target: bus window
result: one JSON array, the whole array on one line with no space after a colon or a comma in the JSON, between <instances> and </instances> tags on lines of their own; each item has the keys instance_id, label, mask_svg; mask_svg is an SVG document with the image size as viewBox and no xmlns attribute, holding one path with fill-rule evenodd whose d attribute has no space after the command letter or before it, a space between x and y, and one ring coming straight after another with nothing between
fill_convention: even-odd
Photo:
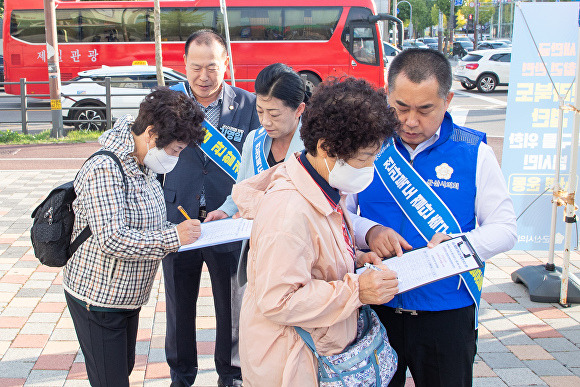
<instances>
[{"instance_id":1,"label":"bus window","mask_svg":"<svg viewBox=\"0 0 580 387\"><path fill-rule=\"evenodd\" d=\"M123 9L83 9L81 12L81 35L80 37L83 42L118 42L123 40L123 36L118 33L122 28L121 21Z\"/></svg>"},{"instance_id":2,"label":"bus window","mask_svg":"<svg viewBox=\"0 0 580 387\"><path fill-rule=\"evenodd\" d=\"M13 11L11 15L11 19L10 32L12 37L31 43L46 43L44 21L44 12L41 10L28 11L25 10L21 11Z\"/></svg>"},{"instance_id":3,"label":"bus window","mask_svg":"<svg viewBox=\"0 0 580 387\"><path fill-rule=\"evenodd\" d=\"M355 21L362 21L367 20L368 17L372 15L371 10L367 8L355 7L351 7L347 19L342 35L341 39L343 44L346 49L350 51L350 28L345 28L351 25Z\"/></svg>"},{"instance_id":4,"label":"bus window","mask_svg":"<svg viewBox=\"0 0 580 387\"><path fill-rule=\"evenodd\" d=\"M375 40L373 32L374 25L373 27L368 27L355 27L352 29L353 33L353 55L356 60L361 63L372 64L374 65L377 64L377 56L375 50Z\"/></svg>"},{"instance_id":5,"label":"bus window","mask_svg":"<svg viewBox=\"0 0 580 387\"><path fill-rule=\"evenodd\" d=\"M56 23L57 27L58 37L58 43L80 42L80 35L81 27L79 23L80 22L79 11L77 10L59 10Z\"/></svg>"},{"instance_id":6,"label":"bus window","mask_svg":"<svg viewBox=\"0 0 580 387\"><path fill-rule=\"evenodd\" d=\"M214 29L215 16L216 8L169 8L161 10L161 23L162 39L165 41L185 41L191 33L199 29Z\"/></svg>"},{"instance_id":7,"label":"bus window","mask_svg":"<svg viewBox=\"0 0 580 387\"><path fill-rule=\"evenodd\" d=\"M122 41L129 42L138 42L147 41L149 36L148 27L153 25L151 21L153 17L147 9L123 9L123 12L121 28L123 39Z\"/></svg>"},{"instance_id":8,"label":"bus window","mask_svg":"<svg viewBox=\"0 0 580 387\"><path fill-rule=\"evenodd\" d=\"M293 8L285 10L284 15L285 26L284 29L284 40L329 40L335 29L341 14L341 8Z\"/></svg>"},{"instance_id":9,"label":"bus window","mask_svg":"<svg viewBox=\"0 0 580 387\"><path fill-rule=\"evenodd\" d=\"M282 9L278 8L228 8L228 19L230 31L230 37L232 41L249 41L278 40L282 40Z\"/></svg>"},{"instance_id":10,"label":"bus window","mask_svg":"<svg viewBox=\"0 0 580 387\"><path fill-rule=\"evenodd\" d=\"M325 41L330 39L338 23L341 13L341 7L326 7L322 8L306 7L274 8L228 8L228 19L230 31L230 37L232 41L242 41L255 40L259 41L280 40L316 40ZM222 14L218 13L217 21L218 31L224 30Z\"/></svg>"}]
</instances>

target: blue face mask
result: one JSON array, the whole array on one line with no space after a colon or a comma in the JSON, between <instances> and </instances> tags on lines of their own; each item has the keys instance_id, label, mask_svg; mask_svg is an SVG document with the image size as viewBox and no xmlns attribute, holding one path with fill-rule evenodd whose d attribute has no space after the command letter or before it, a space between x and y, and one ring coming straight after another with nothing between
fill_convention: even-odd
<instances>
[{"instance_id":1,"label":"blue face mask","mask_svg":"<svg viewBox=\"0 0 580 387\"><path fill-rule=\"evenodd\" d=\"M368 167L356 168L351 166L345 161L338 158L331 172L325 159L325 163L329 172L329 185L346 194L353 194L361 192L365 189L372 183L374 175L374 166Z\"/></svg>"}]
</instances>

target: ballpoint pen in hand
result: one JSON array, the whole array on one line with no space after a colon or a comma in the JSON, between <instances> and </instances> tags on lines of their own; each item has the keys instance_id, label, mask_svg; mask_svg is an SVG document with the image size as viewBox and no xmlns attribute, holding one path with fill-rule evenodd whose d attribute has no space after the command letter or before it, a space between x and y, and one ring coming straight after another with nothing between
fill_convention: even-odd
<instances>
[{"instance_id":1,"label":"ballpoint pen in hand","mask_svg":"<svg viewBox=\"0 0 580 387\"><path fill-rule=\"evenodd\" d=\"M376 266L372 264L367 262L367 263L364 264L364 267L368 268L366 269L371 269L377 271L382 271L381 269Z\"/></svg>"},{"instance_id":2,"label":"ballpoint pen in hand","mask_svg":"<svg viewBox=\"0 0 580 387\"><path fill-rule=\"evenodd\" d=\"M368 270L369 269L377 271L383 271L383 270L376 266L368 262L364 264L364 268L365 266ZM397 279L400 284L402 281L398 276Z\"/></svg>"}]
</instances>

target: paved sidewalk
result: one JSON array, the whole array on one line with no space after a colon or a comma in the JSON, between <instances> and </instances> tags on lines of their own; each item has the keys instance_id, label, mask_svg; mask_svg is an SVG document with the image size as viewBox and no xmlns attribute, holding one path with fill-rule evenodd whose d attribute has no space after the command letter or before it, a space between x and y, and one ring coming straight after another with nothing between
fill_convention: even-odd
<instances>
[{"instance_id":1,"label":"paved sidewalk","mask_svg":"<svg viewBox=\"0 0 580 387\"><path fill-rule=\"evenodd\" d=\"M74 177L75 170L58 170L50 172L46 171L0 171L0 386L88 386L84 363L63 295L61 270L41 266L32 253L29 235L31 222L30 215L43 196L53 187ZM474 386L513 386L517 385L580 386L580 304L565 309L556 304L544 304L531 302L524 286L511 282L510 274L521 266L545 264L545 252L512 251L494 257L486 266L480 323L478 353L474 374ZM162 275L158 272L149 303L142 308L138 336L136 365L131 378L132 386L170 386L169 370L165 362L163 346L165 329L165 299ZM212 356L215 344L215 321L209 276L206 271L203 276L198 305L198 350L200 354L200 370L195 386L216 386L217 379ZM572 273L580 272L580 254L572 253ZM559 256L554 263L562 265Z\"/></svg>"}]
</instances>

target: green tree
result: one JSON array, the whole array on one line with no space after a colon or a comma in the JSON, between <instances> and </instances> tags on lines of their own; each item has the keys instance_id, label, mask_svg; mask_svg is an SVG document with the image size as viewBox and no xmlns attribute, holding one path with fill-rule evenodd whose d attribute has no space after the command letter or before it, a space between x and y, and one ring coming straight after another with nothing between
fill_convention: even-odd
<instances>
[{"instance_id":1,"label":"green tree","mask_svg":"<svg viewBox=\"0 0 580 387\"><path fill-rule=\"evenodd\" d=\"M439 10L445 15L449 15L450 11L450 0L436 0L436 4ZM455 9L457 10L457 6Z\"/></svg>"},{"instance_id":2,"label":"green tree","mask_svg":"<svg viewBox=\"0 0 580 387\"><path fill-rule=\"evenodd\" d=\"M415 30L419 33L419 37L420 36L424 35L424 30L432 25L431 22L430 9L434 1L430 0L413 0L413 21L415 26Z\"/></svg>"},{"instance_id":3,"label":"green tree","mask_svg":"<svg viewBox=\"0 0 580 387\"><path fill-rule=\"evenodd\" d=\"M465 27L465 26L467 23L467 17L461 13L461 11L460 10L457 14L456 21L457 21L456 28L459 29Z\"/></svg>"},{"instance_id":4,"label":"green tree","mask_svg":"<svg viewBox=\"0 0 580 387\"><path fill-rule=\"evenodd\" d=\"M437 26L439 22L439 9L436 3L432 5L430 13L432 25ZM443 28L446 29L447 27L447 15L443 14Z\"/></svg>"},{"instance_id":5,"label":"green tree","mask_svg":"<svg viewBox=\"0 0 580 387\"><path fill-rule=\"evenodd\" d=\"M491 0L480 0L479 13L479 25L484 24L490 21L492 17L495 13L495 7ZM460 7L459 11L465 19L467 19L467 15L471 14L475 15L475 8L469 6L469 1L464 1L464 5Z\"/></svg>"},{"instance_id":6,"label":"green tree","mask_svg":"<svg viewBox=\"0 0 580 387\"><path fill-rule=\"evenodd\" d=\"M422 36L424 29L432 25L431 22L430 11L431 4L433 4L435 0L406 0L411 3L413 12L413 27L416 36ZM398 11L399 9L398 17L405 22L404 23L405 27L408 27L410 19L410 6L406 3L398 3Z\"/></svg>"}]
</instances>

